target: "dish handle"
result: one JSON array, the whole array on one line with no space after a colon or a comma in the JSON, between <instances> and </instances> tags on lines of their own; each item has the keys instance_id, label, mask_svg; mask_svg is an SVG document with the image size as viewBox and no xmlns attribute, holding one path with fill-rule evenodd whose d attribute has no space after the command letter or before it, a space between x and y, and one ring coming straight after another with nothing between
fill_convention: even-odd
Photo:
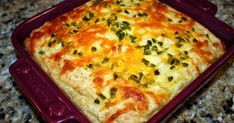
<instances>
[{"instance_id":1,"label":"dish handle","mask_svg":"<svg viewBox=\"0 0 234 123\"><path fill-rule=\"evenodd\" d=\"M76 109L71 103L70 105L68 100L62 96L62 92L57 90L56 85L52 83L50 79L42 74L36 67L35 65L28 61L28 60L32 60L22 57L21 57L12 65L11 65L10 69L9 69L12 76L15 80L18 85L23 92L37 109L45 121L54 123L61 122L70 122L80 120L77 122L88 122L88 120L83 117L84 116L80 117L81 115L77 116L75 109Z\"/></svg>"},{"instance_id":2,"label":"dish handle","mask_svg":"<svg viewBox=\"0 0 234 123\"><path fill-rule=\"evenodd\" d=\"M209 14L213 16L217 13L217 6L209 1L207 0L181 0L181 1L192 5L199 8L200 9L201 9Z\"/></svg>"}]
</instances>

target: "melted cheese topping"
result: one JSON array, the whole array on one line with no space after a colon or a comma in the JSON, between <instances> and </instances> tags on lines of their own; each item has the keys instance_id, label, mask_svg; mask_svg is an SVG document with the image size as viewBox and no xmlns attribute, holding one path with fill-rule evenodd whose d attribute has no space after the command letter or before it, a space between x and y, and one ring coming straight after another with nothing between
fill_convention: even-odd
<instances>
[{"instance_id":1,"label":"melted cheese topping","mask_svg":"<svg viewBox=\"0 0 234 123\"><path fill-rule=\"evenodd\" d=\"M185 87L224 53L224 49L219 39L201 25L193 20L189 17L158 1L154 0L95 0L87 3L51 21L47 22L42 26L31 33L30 37L26 39L25 44L26 48L34 59L54 81L88 117L93 122L103 122L107 123L114 122L126 122L130 123L145 122L156 113Z\"/></svg>"}]
</instances>

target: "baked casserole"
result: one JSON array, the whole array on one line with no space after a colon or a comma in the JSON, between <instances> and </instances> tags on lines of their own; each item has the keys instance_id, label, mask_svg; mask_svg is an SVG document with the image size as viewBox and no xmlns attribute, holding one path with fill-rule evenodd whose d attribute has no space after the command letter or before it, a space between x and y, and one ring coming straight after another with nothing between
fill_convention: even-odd
<instances>
[{"instance_id":1,"label":"baked casserole","mask_svg":"<svg viewBox=\"0 0 234 123\"><path fill-rule=\"evenodd\" d=\"M115 122L120 123L126 122L131 123L146 122L183 89L189 84L205 70L224 53L224 48L220 40L216 37L207 29L193 19L161 2L154 0L92 0L83 5L52 20L47 22L39 28L34 30L25 41L25 47L35 61L48 75L82 112L88 117L91 122L98 123L102 122L107 123Z\"/></svg>"}]
</instances>

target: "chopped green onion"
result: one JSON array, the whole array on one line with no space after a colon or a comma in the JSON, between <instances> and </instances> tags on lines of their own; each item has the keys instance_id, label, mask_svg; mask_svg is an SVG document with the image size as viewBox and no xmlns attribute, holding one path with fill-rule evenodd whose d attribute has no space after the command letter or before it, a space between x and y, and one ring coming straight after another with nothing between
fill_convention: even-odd
<instances>
[{"instance_id":1,"label":"chopped green onion","mask_svg":"<svg viewBox=\"0 0 234 123\"><path fill-rule=\"evenodd\" d=\"M190 64L187 63L182 63L183 66L186 67Z\"/></svg>"},{"instance_id":2,"label":"chopped green onion","mask_svg":"<svg viewBox=\"0 0 234 123\"><path fill-rule=\"evenodd\" d=\"M141 80L144 75L141 71L139 74L139 80Z\"/></svg>"},{"instance_id":3,"label":"chopped green onion","mask_svg":"<svg viewBox=\"0 0 234 123\"><path fill-rule=\"evenodd\" d=\"M151 50L154 51L156 51L157 53L158 49L157 46L152 46Z\"/></svg>"},{"instance_id":4,"label":"chopped green onion","mask_svg":"<svg viewBox=\"0 0 234 123\"><path fill-rule=\"evenodd\" d=\"M73 52L74 55L78 53L77 52L79 51L75 50Z\"/></svg>"},{"instance_id":5,"label":"chopped green onion","mask_svg":"<svg viewBox=\"0 0 234 123\"><path fill-rule=\"evenodd\" d=\"M135 43L136 37L131 35L130 34L131 43Z\"/></svg>"},{"instance_id":6,"label":"chopped green onion","mask_svg":"<svg viewBox=\"0 0 234 123\"><path fill-rule=\"evenodd\" d=\"M150 63L150 67L155 67L157 65L151 64Z\"/></svg>"},{"instance_id":7,"label":"chopped green onion","mask_svg":"<svg viewBox=\"0 0 234 123\"><path fill-rule=\"evenodd\" d=\"M94 16L94 13L90 12L89 10L88 13L88 17L87 15L83 17L83 21L87 21L91 20Z\"/></svg>"},{"instance_id":8,"label":"chopped green onion","mask_svg":"<svg viewBox=\"0 0 234 123\"><path fill-rule=\"evenodd\" d=\"M129 12L127 10L123 11L127 14L129 14Z\"/></svg>"},{"instance_id":9,"label":"chopped green onion","mask_svg":"<svg viewBox=\"0 0 234 123\"><path fill-rule=\"evenodd\" d=\"M77 26L77 23L75 22L71 22L72 27L73 26Z\"/></svg>"},{"instance_id":10,"label":"chopped green onion","mask_svg":"<svg viewBox=\"0 0 234 123\"><path fill-rule=\"evenodd\" d=\"M56 43L56 40L52 40L54 41L50 41L48 44L49 47L52 47L53 44Z\"/></svg>"},{"instance_id":11,"label":"chopped green onion","mask_svg":"<svg viewBox=\"0 0 234 123\"><path fill-rule=\"evenodd\" d=\"M193 41L194 43L198 42L198 40L194 38Z\"/></svg>"},{"instance_id":12,"label":"chopped green onion","mask_svg":"<svg viewBox=\"0 0 234 123\"><path fill-rule=\"evenodd\" d=\"M119 41L123 40L125 36L125 33L122 31L120 30L116 32L117 38L118 36Z\"/></svg>"},{"instance_id":13,"label":"chopped green onion","mask_svg":"<svg viewBox=\"0 0 234 123\"><path fill-rule=\"evenodd\" d=\"M195 28L192 28L192 31L195 32Z\"/></svg>"},{"instance_id":14,"label":"chopped green onion","mask_svg":"<svg viewBox=\"0 0 234 123\"><path fill-rule=\"evenodd\" d=\"M175 38L179 41L177 42L185 42L185 40L181 37L177 37Z\"/></svg>"},{"instance_id":15,"label":"chopped green onion","mask_svg":"<svg viewBox=\"0 0 234 123\"><path fill-rule=\"evenodd\" d=\"M149 15L146 13L139 13L138 16L141 17L147 17Z\"/></svg>"},{"instance_id":16,"label":"chopped green onion","mask_svg":"<svg viewBox=\"0 0 234 123\"><path fill-rule=\"evenodd\" d=\"M176 67L174 65L169 68L172 70Z\"/></svg>"},{"instance_id":17,"label":"chopped green onion","mask_svg":"<svg viewBox=\"0 0 234 123\"><path fill-rule=\"evenodd\" d=\"M45 52L43 51L39 51L40 56L41 55L45 54Z\"/></svg>"},{"instance_id":18,"label":"chopped green onion","mask_svg":"<svg viewBox=\"0 0 234 123\"><path fill-rule=\"evenodd\" d=\"M109 60L109 58L105 57L102 62L102 64L104 64L108 62Z\"/></svg>"},{"instance_id":19,"label":"chopped green onion","mask_svg":"<svg viewBox=\"0 0 234 123\"><path fill-rule=\"evenodd\" d=\"M113 87L110 89L110 95L112 98L116 95L117 91L117 88Z\"/></svg>"},{"instance_id":20,"label":"chopped green onion","mask_svg":"<svg viewBox=\"0 0 234 123\"><path fill-rule=\"evenodd\" d=\"M100 3L104 0L95 0L94 3L95 5Z\"/></svg>"},{"instance_id":21,"label":"chopped green onion","mask_svg":"<svg viewBox=\"0 0 234 123\"><path fill-rule=\"evenodd\" d=\"M100 104L100 103L99 99L95 99L94 102L94 103L99 104Z\"/></svg>"},{"instance_id":22,"label":"chopped green onion","mask_svg":"<svg viewBox=\"0 0 234 123\"><path fill-rule=\"evenodd\" d=\"M83 56L83 53L82 52L78 52L79 57L80 56Z\"/></svg>"},{"instance_id":23,"label":"chopped green onion","mask_svg":"<svg viewBox=\"0 0 234 123\"><path fill-rule=\"evenodd\" d=\"M174 65L179 63L180 61L177 59L172 56L174 55L168 54L168 58L169 56L168 61L168 62L170 65Z\"/></svg>"},{"instance_id":24,"label":"chopped green onion","mask_svg":"<svg viewBox=\"0 0 234 123\"><path fill-rule=\"evenodd\" d=\"M140 82L140 81L136 75L132 75L131 74L130 79L138 83Z\"/></svg>"},{"instance_id":25,"label":"chopped green onion","mask_svg":"<svg viewBox=\"0 0 234 123\"><path fill-rule=\"evenodd\" d=\"M144 58L143 57L142 62L147 66L149 66L150 62L148 61Z\"/></svg>"},{"instance_id":26,"label":"chopped green onion","mask_svg":"<svg viewBox=\"0 0 234 123\"><path fill-rule=\"evenodd\" d=\"M89 11L88 13L90 18L90 19L94 17L94 13L93 13Z\"/></svg>"},{"instance_id":27,"label":"chopped green onion","mask_svg":"<svg viewBox=\"0 0 234 123\"><path fill-rule=\"evenodd\" d=\"M153 43L149 40L147 40L147 45L151 46L152 44Z\"/></svg>"},{"instance_id":28,"label":"chopped green onion","mask_svg":"<svg viewBox=\"0 0 234 123\"><path fill-rule=\"evenodd\" d=\"M144 50L150 50L150 46L149 45L145 45L144 48Z\"/></svg>"},{"instance_id":29,"label":"chopped green onion","mask_svg":"<svg viewBox=\"0 0 234 123\"><path fill-rule=\"evenodd\" d=\"M77 33L79 31L75 29L74 31L73 29L73 33Z\"/></svg>"},{"instance_id":30,"label":"chopped green onion","mask_svg":"<svg viewBox=\"0 0 234 123\"><path fill-rule=\"evenodd\" d=\"M187 18L185 17L181 17L179 23L184 22L188 21L187 20Z\"/></svg>"},{"instance_id":31,"label":"chopped green onion","mask_svg":"<svg viewBox=\"0 0 234 123\"><path fill-rule=\"evenodd\" d=\"M100 93L98 96L102 99L105 100L106 98L104 95Z\"/></svg>"},{"instance_id":32,"label":"chopped green onion","mask_svg":"<svg viewBox=\"0 0 234 123\"><path fill-rule=\"evenodd\" d=\"M177 45L175 46L179 48L183 46L181 43L177 42L175 45Z\"/></svg>"},{"instance_id":33,"label":"chopped green onion","mask_svg":"<svg viewBox=\"0 0 234 123\"><path fill-rule=\"evenodd\" d=\"M165 51L158 51L157 54L159 55L163 53Z\"/></svg>"},{"instance_id":34,"label":"chopped green onion","mask_svg":"<svg viewBox=\"0 0 234 123\"><path fill-rule=\"evenodd\" d=\"M91 50L93 52L97 51L97 48L96 47L92 47Z\"/></svg>"},{"instance_id":35,"label":"chopped green onion","mask_svg":"<svg viewBox=\"0 0 234 123\"><path fill-rule=\"evenodd\" d=\"M163 44L163 42L158 42L159 46L162 46Z\"/></svg>"},{"instance_id":36,"label":"chopped green onion","mask_svg":"<svg viewBox=\"0 0 234 123\"><path fill-rule=\"evenodd\" d=\"M99 18L95 20L95 23L97 23L101 20Z\"/></svg>"},{"instance_id":37,"label":"chopped green onion","mask_svg":"<svg viewBox=\"0 0 234 123\"><path fill-rule=\"evenodd\" d=\"M181 17L181 20L186 21L187 21L187 18L185 17Z\"/></svg>"},{"instance_id":38,"label":"chopped green onion","mask_svg":"<svg viewBox=\"0 0 234 123\"><path fill-rule=\"evenodd\" d=\"M121 6L125 6L122 0L117 0L116 3L117 5Z\"/></svg>"},{"instance_id":39,"label":"chopped green onion","mask_svg":"<svg viewBox=\"0 0 234 123\"><path fill-rule=\"evenodd\" d=\"M117 73L114 73L113 76L114 80L117 80L119 77Z\"/></svg>"},{"instance_id":40,"label":"chopped green onion","mask_svg":"<svg viewBox=\"0 0 234 123\"><path fill-rule=\"evenodd\" d=\"M175 64L175 59L173 58L169 60L171 65Z\"/></svg>"},{"instance_id":41,"label":"chopped green onion","mask_svg":"<svg viewBox=\"0 0 234 123\"><path fill-rule=\"evenodd\" d=\"M88 64L87 68L88 67L89 68L93 68L93 64Z\"/></svg>"},{"instance_id":42,"label":"chopped green onion","mask_svg":"<svg viewBox=\"0 0 234 123\"><path fill-rule=\"evenodd\" d=\"M152 39L153 43L156 43L156 41L153 37Z\"/></svg>"},{"instance_id":43,"label":"chopped green onion","mask_svg":"<svg viewBox=\"0 0 234 123\"><path fill-rule=\"evenodd\" d=\"M124 30L126 29L130 29L130 25L129 27L130 24L126 21L124 21L120 24L120 28Z\"/></svg>"},{"instance_id":44,"label":"chopped green onion","mask_svg":"<svg viewBox=\"0 0 234 123\"><path fill-rule=\"evenodd\" d=\"M138 49L139 49L143 47L143 46L138 45L136 46L134 47Z\"/></svg>"},{"instance_id":45,"label":"chopped green onion","mask_svg":"<svg viewBox=\"0 0 234 123\"><path fill-rule=\"evenodd\" d=\"M67 23L64 24L65 27L69 27L70 25Z\"/></svg>"},{"instance_id":46,"label":"chopped green onion","mask_svg":"<svg viewBox=\"0 0 234 123\"><path fill-rule=\"evenodd\" d=\"M149 50L144 50L144 55L150 55L151 53L151 51Z\"/></svg>"},{"instance_id":47,"label":"chopped green onion","mask_svg":"<svg viewBox=\"0 0 234 123\"><path fill-rule=\"evenodd\" d=\"M53 32L51 35L51 38L55 37L55 34Z\"/></svg>"},{"instance_id":48,"label":"chopped green onion","mask_svg":"<svg viewBox=\"0 0 234 123\"><path fill-rule=\"evenodd\" d=\"M109 26L114 23L117 19L117 18L116 14L111 14L111 15L107 20L107 25Z\"/></svg>"},{"instance_id":49,"label":"chopped green onion","mask_svg":"<svg viewBox=\"0 0 234 123\"><path fill-rule=\"evenodd\" d=\"M173 80L173 76L169 76L168 79L168 81L172 81Z\"/></svg>"},{"instance_id":50,"label":"chopped green onion","mask_svg":"<svg viewBox=\"0 0 234 123\"><path fill-rule=\"evenodd\" d=\"M210 38L208 33L207 35L206 33L206 37L209 38Z\"/></svg>"},{"instance_id":51,"label":"chopped green onion","mask_svg":"<svg viewBox=\"0 0 234 123\"><path fill-rule=\"evenodd\" d=\"M165 37L167 35L164 33L162 33L161 36Z\"/></svg>"},{"instance_id":52,"label":"chopped green onion","mask_svg":"<svg viewBox=\"0 0 234 123\"><path fill-rule=\"evenodd\" d=\"M89 21L90 19L86 16L84 16L83 19L83 21Z\"/></svg>"},{"instance_id":53,"label":"chopped green onion","mask_svg":"<svg viewBox=\"0 0 234 123\"><path fill-rule=\"evenodd\" d=\"M160 74L159 70L155 70L154 73L156 75L160 75Z\"/></svg>"},{"instance_id":54,"label":"chopped green onion","mask_svg":"<svg viewBox=\"0 0 234 123\"><path fill-rule=\"evenodd\" d=\"M173 54L172 56L169 52L168 55L167 53L168 57L173 57Z\"/></svg>"}]
</instances>

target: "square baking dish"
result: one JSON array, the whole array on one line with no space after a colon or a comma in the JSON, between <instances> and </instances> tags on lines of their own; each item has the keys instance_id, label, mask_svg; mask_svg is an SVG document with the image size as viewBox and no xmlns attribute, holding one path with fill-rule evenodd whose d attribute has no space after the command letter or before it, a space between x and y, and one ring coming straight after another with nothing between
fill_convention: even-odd
<instances>
[{"instance_id":1,"label":"square baking dish","mask_svg":"<svg viewBox=\"0 0 234 123\"><path fill-rule=\"evenodd\" d=\"M31 58L24 48L23 43L26 37L35 29L39 27L44 23L53 19L60 15L69 11L76 7L82 5L89 0L67 0L25 21L18 26L15 30L12 35L12 42L15 48L19 55L18 59L9 69L11 74L16 81L17 84L26 96L34 106L42 117L46 122L77 122L88 123L89 121L69 99L55 84L42 70ZM206 0L159 0L165 3L179 11L180 11L188 15L210 30L212 33L222 40L222 42L226 50L224 55L215 62L204 72L189 85L184 89L155 115L147 122L151 123L160 122L168 117L177 109L182 106L184 102L205 84L215 75L214 73L226 63L234 54L234 30L230 27L216 18L214 16L217 10L216 6Z\"/></svg>"}]
</instances>

